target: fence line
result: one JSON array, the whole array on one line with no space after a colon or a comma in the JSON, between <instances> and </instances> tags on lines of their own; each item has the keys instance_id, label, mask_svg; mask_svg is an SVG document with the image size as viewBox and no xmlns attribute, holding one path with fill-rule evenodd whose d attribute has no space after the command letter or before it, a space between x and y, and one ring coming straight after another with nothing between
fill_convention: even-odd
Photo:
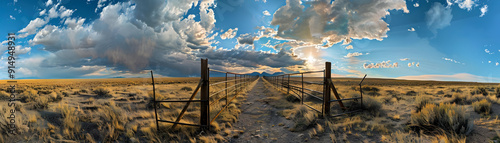
<instances>
[{"instance_id":1,"label":"fence line","mask_svg":"<svg viewBox=\"0 0 500 143\"><path fill-rule=\"evenodd\" d=\"M295 97L299 99L303 105L315 111L319 112L323 115L333 117L341 115L359 111L360 110L346 112L349 108L344 106L342 101L351 100L357 101L359 98L362 106L363 106L363 99L362 83L367 75L365 75L359 84L360 90L360 97L346 98L341 98L336 89L331 78L331 63L326 61L325 66L325 70L319 71L311 71L305 72L284 74L272 76L264 76L265 80L279 90L285 92L285 87L287 95L292 91ZM304 81L304 74L318 73L323 71L323 83L312 82ZM321 111L306 103L304 103L304 95L309 96L318 101L321 101L322 104ZM338 102L344 113L334 115L330 115L331 102ZM310 89L304 87L304 83L318 85L322 85L323 92L318 91ZM301 81L295 80L290 80L290 75L300 75ZM300 86L290 85L290 82L296 83L300 83ZM332 100L330 99L332 91L336 99ZM316 96L312 93L321 94L323 97ZM310 91L313 93L304 92L304 90Z\"/></svg>"},{"instance_id":2,"label":"fence line","mask_svg":"<svg viewBox=\"0 0 500 143\"><path fill-rule=\"evenodd\" d=\"M193 92L189 100L156 100L155 84L153 75L153 71L151 71L152 80L153 84L153 92L155 117L157 129L159 132L159 122L171 123L173 124L172 128L174 128L179 124L181 125L198 126L205 129L209 129L211 123L222 113L237 96L240 91L249 86L251 82L255 81L259 77L250 75L209 69L208 64L208 59L201 59L201 77L197 87ZM157 108L158 108L157 104L162 102L186 102L186 104L177 118L173 121L161 120L158 116ZM199 124L195 124L181 123L180 121L189 106L191 102L200 102L201 106L200 113L200 120ZM226 102L223 108L212 118L210 118L210 106L214 105L215 103L219 103L221 99L225 99ZM225 73L225 77L224 81L220 81L215 83L210 84L210 71L215 72L221 73ZM225 88L214 93L210 95L210 87L218 85L224 83ZM224 91L225 95L222 97L211 101L210 98L222 93ZM200 92L201 100L193 100L199 90ZM228 80L228 74L234 74L234 79L232 80ZM232 92L235 95L229 100L227 99ZM234 81L234 85L229 87L227 86L229 82L233 82ZM230 91L228 90L233 89Z\"/></svg>"}]
</instances>

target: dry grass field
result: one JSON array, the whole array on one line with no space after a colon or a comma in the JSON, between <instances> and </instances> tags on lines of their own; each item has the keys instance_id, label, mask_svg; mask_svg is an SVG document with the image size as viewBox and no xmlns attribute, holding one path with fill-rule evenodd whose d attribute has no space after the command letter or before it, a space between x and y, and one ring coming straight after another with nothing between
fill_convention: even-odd
<instances>
[{"instance_id":1,"label":"dry grass field","mask_svg":"<svg viewBox=\"0 0 500 143\"><path fill-rule=\"evenodd\" d=\"M200 130L196 127L179 126L172 130L170 123L160 123L160 133L156 133L156 127L152 99L152 87L150 78L128 78L126 79L65 79L43 80L19 80L17 84L16 119L17 135L6 134L9 114L7 87L6 81L0 81L0 142L172 142L230 142L246 131L233 128L242 109L240 101L246 100L248 91L244 90L212 124L211 130L207 133ZM294 126L289 127L289 131L303 134L302 138L312 142L459 142L500 142L500 104L500 85L495 83L447 82L374 79L366 79L363 86L364 96L364 108L354 103L352 108L363 108L364 112L332 118L324 118L315 112L299 104L293 96L265 91L267 98L258 100L277 108L280 116L294 122ZM199 78L155 78L157 100L175 100L189 98L198 84ZM359 97L359 79L337 78L333 81L342 98ZM185 103L160 103L159 119L173 121L179 114ZM199 103L191 103L181 122L197 124L199 120ZM210 120L225 104L225 99L216 100L224 94L217 94L211 99ZM306 102L321 110L321 103L305 97ZM224 83L210 88L211 94L225 87ZM322 91L321 85L304 84L307 88ZM304 78L308 82L320 82L323 78ZM339 105L332 101L332 112L336 112ZM259 82L274 91L269 82ZM211 82L222 81L224 78L210 78ZM301 80L293 76L292 80ZM194 99L200 99L198 94ZM351 105L350 101L344 103ZM232 82L227 86L233 86ZM235 96L230 94L230 98Z\"/></svg>"},{"instance_id":2,"label":"dry grass field","mask_svg":"<svg viewBox=\"0 0 500 143\"><path fill-rule=\"evenodd\" d=\"M353 103L352 109L363 108L364 112L332 118L320 118L315 114L305 113L305 106L299 106L292 109L285 109L283 116L292 119L301 117L296 124L307 127L299 129L310 135L311 140L324 142L327 137L333 142L482 142L500 142L500 121L498 117L500 113L500 85L495 83L453 82L396 80L388 79L366 79L363 83L363 107ZM343 78L332 78L335 86L341 98L360 97L359 84L361 79ZM310 96L304 96L304 102L321 111L321 102ZM322 85L310 84L305 83L303 87L322 92ZM342 113L337 102L332 102L332 114ZM304 81L318 83L322 83L322 78L304 78ZM295 86L301 87L301 82L290 82ZM290 80L301 81L300 77L291 77ZM309 93L321 97L321 94L305 90ZM343 105L351 105L352 102L345 101ZM292 114L301 111L301 116ZM306 111L315 113L312 109ZM286 88L281 92L286 93ZM331 99L335 99L332 93ZM284 82L288 81L285 76Z\"/></svg>"},{"instance_id":3,"label":"dry grass field","mask_svg":"<svg viewBox=\"0 0 500 143\"><path fill-rule=\"evenodd\" d=\"M160 132L158 135L154 118L151 78L129 78L127 79L64 79L42 80L18 80L17 87L16 115L17 135L6 134L8 129L9 112L12 107L8 107L9 94L7 93L8 85L3 80L0 92L0 142L126 142L151 142L174 141L222 141L223 137L210 134L201 134L197 127L181 126L171 129L172 124L160 122ZM185 100L189 98L199 82L200 78L155 78L157 100ZM213 131L219 131L231 126L236 120L239 112L237 100L244 97L238 97L228 107L228 112L223 112L212 125ZM180 112L185 103L161 103L158 112L160 119L174 121ZM198 124L200 111L198 103L191 103L181 122ZM214 104L211 108L211 118L219 111L221 106ZM223 84L211 87L213 93L218 89L222 89ZM213 83L224 79L222 78L211 78ZM237 135L236 131L226 130L227 133ZM199 92L194 99L196 100L200 98ZM225 98L218 102L225 103ZM228 83L229 87L235 83ZM215 100L216 96L210 99Z\"/></svg>"}]
</instances>

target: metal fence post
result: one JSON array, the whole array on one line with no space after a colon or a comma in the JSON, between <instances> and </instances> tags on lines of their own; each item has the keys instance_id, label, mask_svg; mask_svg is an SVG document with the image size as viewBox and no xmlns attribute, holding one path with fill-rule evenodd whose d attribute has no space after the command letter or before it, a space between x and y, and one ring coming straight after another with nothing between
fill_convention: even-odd
<instances>
[{"instance_id":1,"label":"metal fence post","mask_svg":"<svg viewBox=\"0 0 500 143\"><path fill-rule=\"evenodd\" d=\"M202 80L201 93L200 92L201 98L201 108L200 123L205 129L209 129L210 125L209 114L209 82L208 63L208 59L201 59L201 76Z\"/></svg>"},{"instance_id":2,"label":"metal fence post","mask_svg":"<svg viewBox=\"0 0 500 143\"><path fill-rule=\"evenodd\" d=\"M329 82L331 79L331 64L330 62L326 62L325 65L324 85L323 102L323 115L329 115L330 113L330 94L331 96L330 90L330 86Z\"/></svg>"}]
</instances>

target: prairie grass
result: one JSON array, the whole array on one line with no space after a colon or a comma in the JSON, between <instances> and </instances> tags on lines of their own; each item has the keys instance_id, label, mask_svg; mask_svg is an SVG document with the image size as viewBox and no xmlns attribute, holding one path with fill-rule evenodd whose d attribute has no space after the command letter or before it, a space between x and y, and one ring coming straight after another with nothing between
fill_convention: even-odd
<instances>
[{"instance_id":1,"label":"prairie grass","mask_svg":"<svg viewBox=\"0 0 500 143\"><path fill-rule=\"evenodd\" d=\"M473 107L475 112L482 114L486 114L486 115L490 114L491 110L491 104L488 100L484 99L480 101L477 101L473 103L472 104Z\"/></svg>"},{"instance_id":2,"label":"prairie grass","mask_svg":"<svg viewBox=\"0 0 500 143\"><path fill-rule=\"evenodd\" d=\"M464 107L454 104L446 103L440 103L439 105L431 104L426 104L420 112L416 112L411 114L411 118L410 122L412 127L418 131L423 131L426 133L437 135L441 135L445 133L451 137L453 137L449 135L465 135L469 134L472 130L474 125L470 116L466 111Z\"/></svg>"},{"instance_id":3,"label":"prairie grass","mask_svg":"<svg viewBox=\"0 0 500 143\"><path fill-rule=\"evenodd\" d=\"M95 95L96 93L98 97L112 97L111 93L110 95L110 90L102 87L100 87L92 91Z\"/></svg>"},{"instance_id":4,"label":"prairie grass","mask_svg":"<svg viewBox=\"0 0 500 143\"><path fill-rule=\"evenodd\" d=\"M293 120L295 124L294 125L290 130L293 131L302 131L309 128L310 127L315 123L316 119L318 116L316 113L307 107L303 105L299 106L297 106L297 107L293 109L289 117L289 118Z\"/></svg>"},{"instance_id":5,"label":"prairie grass","mask_svg":"<svg viewBox=\"0 0 500 143\"><path fill-rule=\"evenodd\" d=\"M68 105L64 104L58 104L58 106L56 108L57 111L62 114L62 124L61 128L62 134L66 139L77 139L79 132L80 134L81 126L79 120L79 116L74 107L69 107Z\"/></svg>"},{"instance_id":6,"label":"prairie grass","mask_svg":"<svg viewBox=\"0 0 500 143\"><path fill-rule=\"evenodd\" d=\"M381 112L382 108L382 103L375 98L369 96L365 96L364 98L363 96L363 105L362 109L370 114L374 116L379 116Z\"/></svg>"},{"instance_id":7,"label":"prairie grass","mask_svg":"<svg viewBox=\"0 0 500 143\"><path fill-rule=\"evenodd\" d=\"M418 95L417 97L416 95L415 101L417 109L417 112L419 112L424 106L428 104L432 104L433 103L431 97L427 95Z\"/></svg>"}]
</instances>

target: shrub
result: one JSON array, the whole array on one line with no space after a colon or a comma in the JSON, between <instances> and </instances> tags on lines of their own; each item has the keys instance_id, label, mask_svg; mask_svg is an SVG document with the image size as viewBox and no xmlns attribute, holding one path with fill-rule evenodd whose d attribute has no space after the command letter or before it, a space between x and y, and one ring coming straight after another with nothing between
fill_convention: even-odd
<instances>
[{"instance_id":1,"label":"shrub","mask_svg":"<svg viewBox=\"0 0 500 143\"><path fill-rule=\"evenodd\" d=\"M374 92L378 92L381 90L375 87L367 86L364 87L362 87L363 91L364 92L368 92L372 91Z\"/></svg>"},{"instance_id":2,"label":"shrub","mask_svg":"<svg viewBox=\"0 0 500 143\"><path fill-rule=\"evenodd\" d=\"M472 96L473 95L478 94L482 94L483 96L487 96L488 94L488 92L487 92L485 87L477 87L470 92Z\"/></svg>"},{"instance_id":3,"label":"shrub","mask_svg":"<svg viewBox=\"0 0 500 143\"><path fill-rule=\"evenodd\" d=\"M443 92L445 91L441 90L436 93L440 95L443 94L445 93Z\"/></svg>"},{"instance_id":4,"label":"shrub","mask_svg":"<svg viewBox=\"0 0 500 143\"><path fill-rule=\"evenodd\" d=\"M411 114L411 123L415 130L416 129L421 130L429 132L435 132L436 128L441 129L448 133L455 134L460 134L467 135L472 131L473 127L473 120L467 112L465 108L461 106L457 106L456 104L444 103L440 103L439 105L431 104L426 104L420 112L416 112Z\"/></svg>"},{"instance_id":5,"label":"shrub","mask_svg":"<svg viewBox=\"0 0 500 143\"><path fill-rule=\"evenodd\" d=\"M455 93L452 95L452 99L451 103L461 104L462 105L467 103L466 95L457 93Z\"/></svg>"},{"instance_id":6,"label":"shrub","mask_svg":"<svg viewBox=\"0 0 500 143\"><path fill-rule=\"evenodd\" d=\"M93 89L93 93L99 95L97 96L106 97L111 97L110 93L109 95L110 91L109 90L101 87L99 88L98 88L94 90Z\"/></svg>"},{"instance_id":7,"label":"shrub","mask_svg":"<svg viewBox=\"0 0 500 143\"><path fill-rule=\"evenodd\" d=\"M472 102L472 105L474 109L477 113L488 114L490 113L491 109L491 104L488 100L484 99L483 100L474 102L473 104Z\"/></svg>"},{"instance_id":8,"label":"shrub","mask_svg":"<svg viewBox=\"0 0 500 143\"><path fill-rule=\"evenodd\" d=\"M79 117L75 108L74 107L70 107L66 104L59 104L56 108L57 111L62 114L62 130L64 138L69 139L75 139L80 132L81 126L79 121Z\"/></svg>"},{"instance_id":9,"label":"shrub","mask_svg":"<svg viewBox=\"0 0 500 143\"><path fill-rule=\"evenodd\" d=\"M49 97L47 96L40 96L36 98L34 105L33 104L34 109L46 109L48 107L49 103Z\"/></svg>"},{"instance_id":10,"label":"shrub","mask_svg":"<svg viewBox=\"0 0 500 143\"><path fill-rule=\"evenodd\" d=\"M293 128L291 128L291 131L302 131L310 127L315 123L317 116L317 114L313 111L312 111L305 106L301 106L294 108L289 118L291 118L295 123Z\"/></svg>"},{"instance_id":11,"label":"shrub","mask_svg":"<svg viewBox=\"0 0 500 143\"><path fill-rule=\"evenodd\" d=\"M495 92L496 97L500 97L500 87L497 87L496 90L496 94Z\"/></svg>"},{"instance_id":12,"label":"shrub","mask_svg":"<svg viewBox=\"0 0 500 143\"><path fill-rule=\"evenodd\" d=\"M32 90L27 90L22 93L20 97L21 101L26 102L28 102L35 101L35 100L39 95L38 96L38 91L34 90L30 89Z\"/></svg>"},{"instance_id":13,"label":"shrub","mask_svg":"<svg viewBox=\"0 0 500 143\"><path fill-rule=\"evenodd\" d=\"M364 97L363 98L363 107L364 111L370 112L369 113L374 116L378 116L380 113L382 107L382 103L373 98L373 97L366 96Z\"/></svg>"},{"instance_id":14,"label":"shrub","mask_svg":"<svg viewBox=\"0 0 500 143\"><path fill-rule=\"evenodd\" d=\"M419 112L424 106L428 104L432 104L432 101L430 97L426 95L419 95L421 96L417 96L415 99L415 101L417 108L417 112Z\"/></svg>"},{"instance_id":15,"label":"shrub","mask_svg":"<svg viewBox=\"0 0 500 143\"><path fill-rule=\"evenodd\" d=\"M194 90L190 87L184 87L180 89L183 90L188 91L192 91Z\"/></svg>"},{"instance_id":16,"label":"shrub","mask_svg":"<svg viewBox=\"0 0 500 143\"><path fill-rule=\"evenodd\" d=\"M452 88L451 91L453 92L462 93L463 91L458 88Z\"/></svg>"},{"instance_id":17,"label":"shrub","mask_svg":"<svg viewBox=\"0 0 500 143\"><path fill-rule=\"evenodd\" d=\"M411 96L416 96L417 94L417 92L413 91L408 91L406 94L406 95Z\"/></svg>"},{"instance_id":18,"label":"shrub","mask_svg":"<svg viewBox=\"0 0 500 143\"><path fill-rule=\"evenodd\" d=\"M0 91L0 99L9 99L10 97L10 93L8 93L4 91Z\"/></svg>"}]
</instances>

